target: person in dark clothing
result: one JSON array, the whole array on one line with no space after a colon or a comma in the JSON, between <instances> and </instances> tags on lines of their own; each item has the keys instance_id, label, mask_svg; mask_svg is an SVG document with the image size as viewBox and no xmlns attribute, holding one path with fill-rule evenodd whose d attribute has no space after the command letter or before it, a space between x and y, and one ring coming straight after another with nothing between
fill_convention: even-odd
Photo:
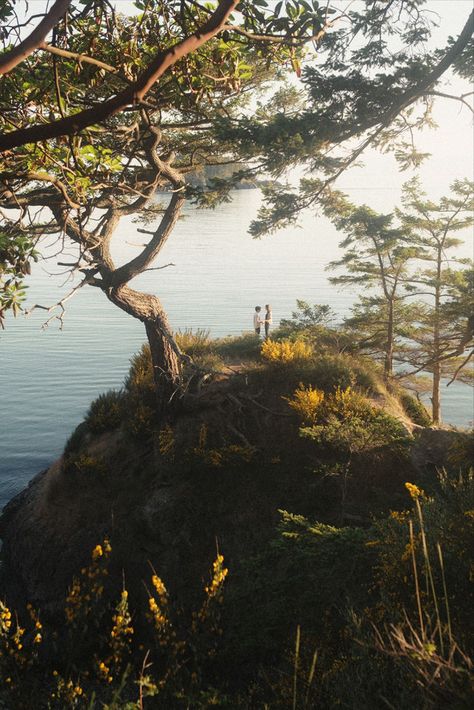
<instances>
[{"instance_id":1,"label":"person in dark clothing","mask_svg":"<svg viewBox=\"0 0 474 710\"><path fill-rule=\"evenodd\" d=\"M266 311L265 312L264 326L265 328L265 338L267 339L269 335L269 332L272 321L272 314L271 307L268 303L265 306Z\"/></svg>"},{"instance_id":2,"label":"person in dark clothing","mask_svg":"<svg viewBox=\"0 0 474 710\"><path fill-rule=\"evenodd\" d=\"M260 316L261 307L256 305L253 319L254 329L256 334L260 336L261 324L264 322Z\"/></svg>"}]
</instances>

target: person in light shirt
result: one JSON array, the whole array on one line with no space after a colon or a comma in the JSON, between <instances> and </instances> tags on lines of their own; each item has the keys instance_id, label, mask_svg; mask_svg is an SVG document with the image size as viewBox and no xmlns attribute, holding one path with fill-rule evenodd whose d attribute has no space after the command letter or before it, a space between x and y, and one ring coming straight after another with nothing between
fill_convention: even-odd
<instances>
[{"instance_id":1,"label":"person in light shirt","mask_svg":"<svg viewBox=\"0 0 474 710\"><path fill-rule=\"evenodd\" d=\"M264 323L260 315L261 307L256 305L253 319L254 329L256 334L260 336L261 327L262 323Z\"/></svg>"},{"instance_id":2,"label":"person in light shirt","mask_svg":"<svg viewBox=\"0 0 474 710\"><path fill-rule=\"evenodd\" d=\"M266 311L265 312L264 324L265 330L265 339L267 339L269 335L270 326L272 322L272 312L270 304L266 304L265 307Z\"/></svg>"}]
</instances>

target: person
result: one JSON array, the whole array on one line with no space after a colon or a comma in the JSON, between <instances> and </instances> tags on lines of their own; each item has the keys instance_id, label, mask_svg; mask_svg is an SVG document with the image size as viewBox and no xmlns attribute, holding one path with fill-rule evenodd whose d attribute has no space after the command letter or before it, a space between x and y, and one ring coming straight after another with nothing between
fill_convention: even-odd
<instances>
[{"instance_id":1,"label":"person","mask_svg":"<svg viewBox=\"0 0 474 710\"><path fill-rule=\"evenodd\" d=\"M256 335L260 335L261 325L264 321L261 319L260 315L261 307L256 305L253 320L254 327Z\"/></svg>"},{"instance_id":2,"label":"person","mask_svg":"<svg viewBox=\"0 0 474 710\"><path fill-rule=\"evenodd\" d=\"M265 308L266 309L264 322L265 332L265 338L267 339L269 335L270 326L272 322L272 314L271 307L268 303L267 305L266 303Z\"/></svg>"}]
</instances>

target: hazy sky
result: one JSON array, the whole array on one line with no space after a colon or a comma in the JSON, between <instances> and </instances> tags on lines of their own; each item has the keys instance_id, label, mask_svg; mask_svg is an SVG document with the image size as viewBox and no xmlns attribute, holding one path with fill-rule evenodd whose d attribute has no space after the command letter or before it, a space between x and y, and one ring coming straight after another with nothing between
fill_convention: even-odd
<instances>
[{"instance_id":1,"label":"hazy sky","mask_svg":"<svg viewBox=\"0 0 474 710\"><path fill-rule=\"evenodd\" d=\"M449 189L449 185L454 179L463 177L474 178L473 160L474 156L473 115L469 109L456 101L440 98L435 101L434 118L439 127L435 130L427 130L418 134L416 143L421 151L431 153L432 157L418 170L426 190L433 198L439 197ZM377 209L390 209L398 200L400 185L414 174L412 170L401 173L393 156L379 154L372 151L366 155L365 168L352 170L339 179L339 187L348 191L355 201L368 201L367 193L370 193L370 204ZM440 15L440 26L433 31L433 39L440 48L446 45L446 36L459 34L474 4L471 0L431 0L427 3L426 8ZM443 89L448 93L463 93L472 91L474 87L468 83L454 80Z\"/></svg>"}]
</instances>

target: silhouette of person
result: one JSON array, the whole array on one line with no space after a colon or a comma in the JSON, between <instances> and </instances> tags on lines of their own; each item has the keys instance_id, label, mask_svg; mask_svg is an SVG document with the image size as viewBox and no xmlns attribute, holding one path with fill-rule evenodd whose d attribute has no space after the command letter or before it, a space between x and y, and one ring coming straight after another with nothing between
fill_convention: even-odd
<instances>
[{"instance_id":1,"label":"silhouette of person","mask_svg":"<svg viewBox=\"0 0 474 710\"><path fill-rule=\"evenodd\" d=\"M256 306L253 318L253 322L255 333L260 336L261 326L263 322L264 324L264 322L260 316L261 307L260 306Z\"/></svg>"},{"instance_id":2,"label":"silhouette of person","mask_svg":"<svg viewBox=\"0 0 474 710\"><path fill-rule=\"evenodd\" d=\"M268 338L271 322L272 324L272 312L271 307L268 303L265 306L266 311L265 312L264 324L265 330L265 338Z\"/></svg>"}]
</instances>

